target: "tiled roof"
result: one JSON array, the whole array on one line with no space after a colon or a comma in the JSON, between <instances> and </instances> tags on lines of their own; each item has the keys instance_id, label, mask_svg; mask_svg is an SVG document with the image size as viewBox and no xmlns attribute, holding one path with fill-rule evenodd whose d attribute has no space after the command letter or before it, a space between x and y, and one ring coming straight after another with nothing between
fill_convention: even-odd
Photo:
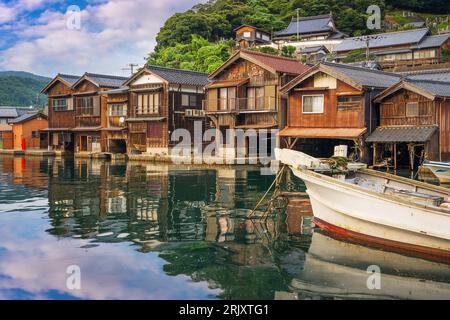
<instances>
[{"instance_id":1,"label":"tiled roof","mask_svg":"<svg viewBox=\"0 0 450 320\"><path fill-rule=\"evenodd\" d=\"M314 53L318 52L322 50L326 52L328 52L328 49L324 46L313 46L315 47L310 47L302 48L301 51L302 54L313 53Z\"/></svg>"},{"instance_id":2,"label":"tiled roof","mask_svg":"<svg viewBox=\"0 0 450 320\"><path fill-rule=\"evenodd\" d=\"M450 34L443 34L445 35L428 36L424 38L422 42L421 42L416 46L413 47L419 49L422 48L432 48L441 47L444 43L450 39Z\"/></svg>"},{"instance_id":3,"label":"tiled roof","mask_svg":"<svg viewBox=\"0 0 450 320\"><path fill-rule=\"evenodd\" d=\"M412 80L408 79L407 82L435 96L444 97L450 97L450 82L443 82L428 80Z\"/></svg>"},{"instance_id":4,"label":"tiled roof","mask_svg":"<svg viewBox=\"0 0 450 320\"><path fill-rule=\"evenodd\" d=\"M272 55L254 51L246 50L242 50L242 53L253 58L258 61L262 64L275 70L276 72L292 74L296 74L298 75L306 72L309 68L307 65L303 64L296 60L290 58Z\"/></svg>"},{"instance_id":5,"label":"tiled roof","mask_svg":"<svg viewBox=\"0 0 450 320\"><path fill-rule=\"evenodd\" d=\"M409 79L416 80L429 80L443 82L450 82L450 68L446 69L430 70L422 71L418 71L401 73Z\"/></svg>"},{"instance_id":6,"label":"tiled roof","mask_svg":"<svg viewBox=\"0 0 450 320\"><path fill-rule=\"evenodd\" d=\"M281 31L275 32L275 37L281 37L285 36L296 35L298 30L301 35L313 33L326 32L334 31L334 26L333 19L331 15L318 15L320 16L303 17L298 20L294 18L286 29Z\"/></svg>"},{"instance_id":7,"label":"tiled roof","mask_svg":"<svg viewBox=\"0 0 450 320\"><path fill-rule=\"evenodd\" d=\"M128 86L124 86L116 89L113 89L105 91L102 91L103 94L116 94L127 93L129 89L129 87Z\"/></svg>"},{"instance_id":8,"label":"tiled roof","mask_svg":"<svg viewBox=\"0 0 450 320\"><path fill-rule=\"evenodd\" d=\"M31 110L27 108L11 107L1 107L0 105L0 118L16 118L30 111Z\"/></svg>"},{"instance_id":9,"label":"tiled roof","mask_svg":"<svg viewBox=\"0 0 450 320\"><path fill-rule=\"evenodd\" d=\"M373 143L401 143L405 142L409 143L416 142L426 142L430 140L433 135L438 129L435 127L378 127L366 140L366 142Z\"/></svg>"},{"instance_id":10,"label":"tiled roof","mask_svg":"<svg viewBox=\"0 0 450 320\"><path fill-rule=\"evenodd\" d=\"M72 75L62 74L58 74L59 77L63 80L71 85L75 84L80 77L81 76Z\"/></svg>"},{"instance_id":11,"label":"tiled roof","mask_svg":"<svg viewBox=\"0 0 450 320\"><path fill-rule=\"evenodd\" d=\"M370 48L374 48L396 46L409 44L414 45L419 44L429 32L429 29L425 28L420 29L411 30L396 32L379 34L370 36L370 37L374 38L369 41ZM346 38L343 42L336 46L335 51L338 52L354 50L359 49L366 49L366 44L365 37L354 37L352 38Z\"/></svg>"},{"instance_id":12,"label":"tiled roof","mask_svg":"<svg viewBox=\"0 0 450 320\"><path fill-rule=\"evenodd\" d=\"M193 71L176 69L158 66L148 65L147 69L156 74L167 81L172 84L186 85L199 86L205 86L209 83L208 79L208 75L205 73L197 72Z\"/></svg>"},{"instance_id":13,"label":"tiled roof","mask_svg":"<svg viewBox=\"0 0 450 320\"><path fill-rule=\"evenodd\" d=\"M114 88L118 88L122 86L122 85L128 78L125 77L106 75L101 74L85 73L86 78L87 77L97 84L101 87Z\"/></svg>"},{"instance_id":14,"label":"tiled roof","mask_svg":"<svg viewBox=\"0 0 450 320\"><path fill-rule=\"evenodd\" d=\"M28 121L37 117L40 117L47 118L45 115L39 112L29 112L31 113L26 113L10 121L9 122L9 123L14 124L21 123L27 121Z\"/></svg>"},{"instance_id":15,"label":"tiled roof","mask_svg":"<svg viewBox=\"0 0 450 320\"><path fill-rule=\"evenodd\" d=\"M323 62L323 65L335 69L337 72L342 74L363 86L366 87L387 88L397 83L401 80L402 76L397 74L376 70L360 67L346 65L342 64Z\"/></svg>"}]
</instances>

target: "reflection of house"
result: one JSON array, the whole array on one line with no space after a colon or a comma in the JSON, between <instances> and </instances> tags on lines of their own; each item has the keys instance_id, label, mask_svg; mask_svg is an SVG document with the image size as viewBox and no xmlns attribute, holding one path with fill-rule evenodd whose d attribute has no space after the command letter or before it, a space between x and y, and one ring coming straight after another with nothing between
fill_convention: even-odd
<instances>
[{"instance_id":1,"label":"reflection of house","mask_svg":"<svg viewBox=\"0 0 450 320\"><path fill-rule=\"evenodd\" d=\"M431 80L403 79L402 81L384 91L375 101L379 103L380 125L377 130L366 140L374 145L374 165L379 164L388 154L393 162L392 165L397 169L397 160L402 164L410 163L411 168L418 162L419 158L438 161L450 161L450 99L450 82L442 82ZM438 72L437 78L441 77Z\"/></svg>"},{"instance_id":2,"label":"reflection of house","mask_svg":"<svg viewBox=\"0 0 450 320\"><path fill-rule=\"evenodd\" d=\"M280 133L280 137L297 140L297 146L307 153L319 157L328 157L333 154L334 145L344 144L355 148L355 156L359 156L362 160L367 160L369 156L367 148L364 144L364 137L367 132L371 133L377 127L377 116L373 111L372 100L378 93L399 81L401 77L395 74L362 68L330 63L322 63L310 69L307 73L303 74L284 87L282 91L289 95L288 119L286 127Z\"/></svg>"},{"instance_id":3,"label":"reflection of house","mask_svg":"<svg viewBox=\"0 0 450 320\"><path fill-rule=\"evenodd\" d=\"M32 149L47 148L47 136L45 135L41 137L40 130L48 127L48 123L47 116L39 112L30 112L32 113L27 113L9 122L12 127L13 131L13 144L15 150L23 150Z\"/></svg>"},{"instance_id":4,"label":"reflection of house","mask_svg":"<svg viewBox=\"0 0 450 320\"><path fill-rule=\"evenodd\" d=\"M53 150L73 152L74 150L74 135L71 130L75 127L75 118L74 105L71 86L81 77L77 76L58 74L55 78L51 80L47 86L41 92L48 95L48 116L49 126L42 132L47 132L48 136L49 145Z\"/></svg>"},{"instance_id":5,"label":"reflection of house","mask_svg":"<svg viewBox=\"0 0 450 320\"><path fill-rule=\"evenodd\" d=\"M106 141L102 140L101 129L107 127L107 99L103 91L120 88L126 78L114 76L85 73L72 87L74 99L75 113L75 127L73 131L75 134L75 151L78 153L86 152L93 153L99 153L106 150Z\"/></svg>"},{"instance_id":6,"label":"reflection of house","mask_svg":"<svg viewBox=\"0 0 450 320\"><path fill-rule=\"evenodd\" d=\"M252 129L256 131L258 140L260 140L259 130L277 128L283 122L282 115L286 102L279 93L279 88L291 80L296 76L306 71L308 67L295 60L246 50L241 50L236 53L208 78L212 81L207 87L207 98L205 102L205 110L214 127L223 138L222 143L226 144L225 135L228 129ZM222 156L233 159L237 156L237 147L228 148L222 147L220 151ZM243 154L250 155L250 147L260 149L261 145L257 146L261 141L251 146L247 140L244 146ZM268 145L272 139L266 137Z\"/></svg>"},{"instance_id":7,"label":"reflection of house","mask_svg":"<svg viewBox=\"0 0 450 320\"><path fill-rule=\"evenodd\" d=\"M128 117L127 121L129 130L128 139L128 152L133 153L162 154L169 154L170 134L177 129L184 129L193 134L195 121L200 122L202 128L204 123L204 113L202 109L202 101L204 97L204 87L208 82L207 75L203 73L147 65L140 71L127 80L124 85L129 86L130 98Z\"/></svg>"},{"instance_id":8,"label":"reflection of house","mask_svg":"<svg viewBox=\"0 0 450 320\"><path fill-rule=\"evenodd\" d=\"M304 48L324 46L331 52L342 40L345 35L336 28L333 17L330 13L326 15L311 16L309 17L293 18L288 27L284 30L276 32L272 40L279 45L290 45L294 46L299 50L303 50Z\"/></svg>"},{"instance_id":9,"label":"reflection of house","mask_svg":"<svg viewBox=\"0 0 450 320\"><path fill-rule=\"evenodd\" d=\"M266 45L271 43L271 35L267 32L253 26L247 25L242 25L234 30L236 34L236 42L238 47L243 49L247 48L251 48L255 46L262 45Z\"/></svg>"},{"instance_id":10,"label":"reflection of house","mask_svg":"<svg viewBox=\"0 0 450 320\"><path fill-rule=\"evenodd\" d=\"M361 37L347 38L334 49L337 61L341 61L346 58L349 54L360 52L361 56L365 57L368 46L371 55L374 55L384 68L407 67L442 63L444 58L441 52L443 48L450 48L450 34L431 36L428 28L418 29L396 32L373 35L365 37Z\"/></svg>"}]
</instances>

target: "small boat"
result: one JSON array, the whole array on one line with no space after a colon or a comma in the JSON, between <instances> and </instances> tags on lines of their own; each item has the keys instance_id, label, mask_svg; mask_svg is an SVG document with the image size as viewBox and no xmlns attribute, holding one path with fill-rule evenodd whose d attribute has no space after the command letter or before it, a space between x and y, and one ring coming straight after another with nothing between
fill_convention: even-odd
<instances>
[{"instance_id":1,"label":"small boat","mask_svg":"<svg viewBox=\"0 0 450 320\"><path fill-rule=\"evenodd\" d=\"M445 184L450 184L450 163L438 162L429 161L425 161L423 165L423 167L427 168L428 169L439 179L440 183Z\"/></svg>"},{"instance_id":2,"label":"small boat","mask_svg":"<svg viewBox=\"0 0 450 320\"><path fill-rule=\"evenodd\" d=\"M347 175L329 176L309 170L305 167L289 165L291 169L296 176L303 180L307 188L313 210L315 224L320 228L346 237L415 252L427 255L444 257L450 261L450 190L448 189L368 169L361 169ZM291 160L282 158L284 153L279 151L275 153L280 156L277 160L288 165Z\"/></svg>"}]
</instances>

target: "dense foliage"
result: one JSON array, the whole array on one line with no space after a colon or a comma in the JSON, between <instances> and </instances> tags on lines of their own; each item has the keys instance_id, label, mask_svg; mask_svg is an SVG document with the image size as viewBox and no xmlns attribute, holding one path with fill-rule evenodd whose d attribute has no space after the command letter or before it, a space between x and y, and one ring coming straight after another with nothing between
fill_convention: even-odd
<instances>
[{"instance_id":1,"label":"dense foliage","mask_svg":"<svg viewBox=\"0 0 450 320\"><path fill-rule=\"evenodd\" d=\"M31 105L36 106L42 106L46 105L47 100L45 95L41 95L40 92L51 79L23 72L0 72L0 106L22 106L27 107Z\"/></svg>"}]
</instances>

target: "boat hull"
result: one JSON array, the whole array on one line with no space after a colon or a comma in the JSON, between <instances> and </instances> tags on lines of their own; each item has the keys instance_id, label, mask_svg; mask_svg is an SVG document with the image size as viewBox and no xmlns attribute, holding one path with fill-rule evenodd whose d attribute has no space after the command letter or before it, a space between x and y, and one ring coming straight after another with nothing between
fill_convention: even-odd
<instances>
[{"instance_id":1,"label":"boat hull","mask_svg":"<svg viewBox=\"0 0 450 320\"><path fill-rule=\"evenodd\" d=\"M424 165L424 167L432 171L433 174L439 179L440 183L445 184L450 184L450 164L429 163Z\"/></svg>"},{"instance_id":2,"label":"boat hull","mask_svg":"<svg viewBox=\"0 0 450 320\"><path fill-rule=\"evenodd\" d=\"M351 186L332 178L324 179L317 175L306 170L299 170L292 168L294 174L305 182L317 225L322 228L349 237L372 242L427 254L443 256L450 258L450 218L448 214L437 212L412 205L390 200L382 196L378 196Z\"/></svg>"}]
</instances>

